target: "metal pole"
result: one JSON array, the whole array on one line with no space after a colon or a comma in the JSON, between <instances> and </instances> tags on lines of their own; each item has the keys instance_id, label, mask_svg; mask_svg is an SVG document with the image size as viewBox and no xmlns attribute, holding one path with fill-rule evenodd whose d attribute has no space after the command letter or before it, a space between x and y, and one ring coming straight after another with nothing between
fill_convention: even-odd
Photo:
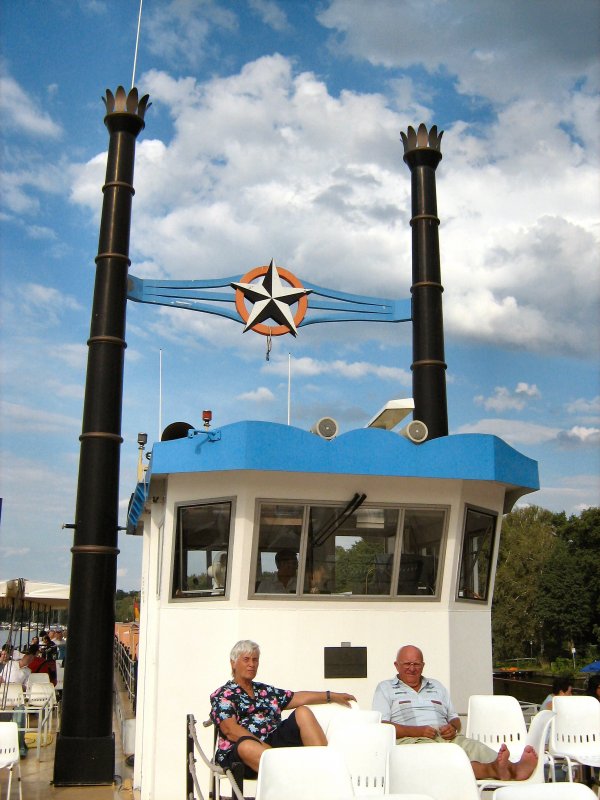
<instances>
[{"instance_id":1,"label":"metal pole","mask_svg":"<svg viewBox=\"0 0 600 800\"><path fill-rule=\"evenodd\" d=\"M442 157L440 145L443 132L438 132L434 125L429 132L422 123L416 131L410 126L406 134L401 132L404 149L404 159L411 171L412 207L412 278L413 362L411 368L413 372L413 396L415 404L414 418L425 423L428 429L428 440L448 435L448 422L445 373L442 292L439 249L435 170Z\"/></svg>"},{"instance_id":2,"label":"metal pole","mask_svg":"<svg viewBox=\"0 0 600 800\"><path fill-rule=\"evenodd\" d=\"M138 101L137 89L132 89L127 96L120 86L114 96L108 89L104 100L107 112L104 122L110 134L92 312L82 429L70 591L68 645L65 668L61 729L57 739L54 772L54 785L111 784L114 776L114 737L112 731L114 600L116 586L120 449L126 308L134 161L136 137L143 128L148 95Z\"/></svg>"}]
</instances>

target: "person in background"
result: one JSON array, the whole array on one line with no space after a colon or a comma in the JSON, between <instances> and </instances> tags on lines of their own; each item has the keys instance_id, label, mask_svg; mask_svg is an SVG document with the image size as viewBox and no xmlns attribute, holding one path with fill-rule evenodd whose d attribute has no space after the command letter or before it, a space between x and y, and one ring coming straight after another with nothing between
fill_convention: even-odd
<instances>
[{"instance_id":1,"label":"person in background","mask_svg":"<svg viewBox=\"0 0 600 800\"><path fill-rule=\"evenodd\" d=\"M32 657L28 666L32 674L47 673L50 681L56 687L57 681L56 661L52 658L48 658L46 652L42 653L38 647L34 645L29 648L28 652Z\"/></svg>"},{"instance_id":2,"label":"person in background","mask_svg":"<svg viewBox=\"0 0 600 800\"><path fill-rule=\"evenodd\" d=\"M554 679L552 685L552 692L548 695L540 706L540 710L552 710L552 701L555 696L571 696L573 692L573 678L569 676L562 676Z\"/></svg>"},{"instance_id":3,"label":"person in background","mask_svg":"<svg viewBox=\"0 0 600 800\"><path fill-rule=\"evenodd\" d=\"M260 582L257 589L257 593L295 593L298 565L298 560L296 552L292 549L286 548L278 551L275 555L275 562L277 570L276 574L266 576Z\"/></svg>"},{"instance_id":4,"label":"person in background","mask_svg":"<svg viewBox=\"0 0 600 800\"><path fill-rule=\"evenodd\" d=\"M586 693L588 696L595 697L600 703L600 674L596 674L591 676L588 682Z\"/></svg>"},{"instance_id":5,"label":"person in background","mask_svg":"<svg viewBox=\"0 0 600 800\"><path fill-rule=\"evenodd\" d=\"M45 634L42 639L42 644L40 649L47 660L56 660L58 651L57 646L56 646L48 634Z\"/></svg>"},{"instance_id":6,"label":"person in background","mask_svg":"<svg viewBox=\"0 0 600 800\"><path fill-rule=\"evenodd\" d=\"M346 707L356 698L351 694L328 691L294 691L281 689L255 681L260 659L260 648L254 641L242 640L235 644L230 653L232 679L211 694L211 719L218 730L218 741L215 760L221 767L230 768L237 762L241 762L252 771L257 772L261 756L266 749L273 747L289 747L326 745L327 741L324 733L313 713L305 704L337 703ZM295 709L288 719L282 720L281 713L285 709Z\"/></svg>"},{"instance_id":7,"label":"person in background","mask_svg":"<svg viewBox=\"0 0 600 800\"><path fill-rule=\"evenodd\" d=\"M66 656L67 643L63 633L62 629L57 630L54 642L56 646L57 650L57 660L63 663Z\"/></svg>"},{"instance_id":8,"label":"person in background","mask_svg":"<svg viewBox=\"0 0 600 800\"><path fill-rule=\"evenodd\" d=\"M8 645L4 645L0 653L0 665L1 669L0 676L0 683L18 683L24 688L31 672L28 666L33 657L28 653L24 654L12 649Z\"/></svg>"}]
</instances>

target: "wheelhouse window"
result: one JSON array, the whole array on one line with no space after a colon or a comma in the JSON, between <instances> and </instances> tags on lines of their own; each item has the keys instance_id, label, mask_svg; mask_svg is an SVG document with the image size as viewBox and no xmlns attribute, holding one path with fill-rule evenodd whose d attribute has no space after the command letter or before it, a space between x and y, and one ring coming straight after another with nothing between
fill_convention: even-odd
<instances>
[{"instance_id":1,"label":"wheelhouse window","mask_svg":"<svg viewBox=\"0 0 600 800\"><path fill-rule=\"evenodd\" d=\"M230 546L232 514L232 501L219 501L178 507L173 569L172 598L193 597L212 597L226 596L228 570L227 566Z\"/></svg>"},{"instance_id":2,"label":"wheelhouse window","mask_svg":"<svg viewBox=\"0 0 600 800\"><path fill-rule=\"evenodd\" d=\"M445 528L445 511L437 509L406 509L404 516L401 557L397 593L401 595L435 595L438 590L438 580L441 546Z\"/></svg>"},{"instance_id":3,"label":"wheelhouse window","mask_svg":"<svg viewBox=\"0 0 600 800\"><path fill-rule=\"evenodd\" d=\"M473 509L467 509L463 536L458 593L458 598L468 600L487 601L488 597L497 519L496 515Z\"/></svg>"},{"instance_id":4,"label":"wheelhouse window","mask_svg":"<svg viewBox=\"0 0 600 800\"><path fill-rule=\"evenodd\" d=\"M447 510L438 508L405 508L398 506L361 506L353 510L352 504L307 504L259 502L257 514L258 538L252 587L255 594L260 595L402 596L439 596L441 576L441 555L446 529Z\"/></svg>"},{"instance_id":5,"label":"wheelhouse window","mask_svg":"<svg viewBox=\"0 0 600 800\"><path fill-rule=\"evenodd\" d=\"M285 505L266 503L260 506L258 560L256 572L256 593L261 594L296 594L298 565L304 509L302 505Z\"/></svg>"}]
</instances>

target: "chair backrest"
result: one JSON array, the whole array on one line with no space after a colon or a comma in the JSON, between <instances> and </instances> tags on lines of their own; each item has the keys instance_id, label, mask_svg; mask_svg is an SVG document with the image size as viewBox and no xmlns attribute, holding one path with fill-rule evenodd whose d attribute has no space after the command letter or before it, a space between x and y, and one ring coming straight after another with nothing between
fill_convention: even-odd
<instances>
[{"instance_id":1,"label":"chair backrest","mask_svg":"<svg viewBox=\"0 0 600 800\"><path fill-rule=\"evenodd\" d=\"M545 781L544 770L545 759L544 755L548 738L550 725L555 715L554 711L546 710L538 712L531 721L527 735L526 744L533 747L538 756L538 761L534 770L528 779L521 783L534 784L541 784Z\"/></svg>"},{"instance_id":2,"label":"chair backrest","mask_svg":"<svg viewBox=\"0 0 600 800\"><path fill-rule=\"evenodd\" d=\"M33 707L44 706L49 700L52 707L57 704L54 686L52 684L38 683L34 683L29 687L28 698L28 704Z\"/></svg>"},{"instance_id":3,"label":"chair backrest","mask_svg":"<svg viewBox=\"0 0 600 800\"><path fill-rule=\"evenodd\" d=\"M24 692L21 684L17 683L0 684L0 700L2 707L11 708L24 704Z\"/></svg>"},{"instance_id":4,"label":"chair backrest","mask_svg":"<svg viewBox=\"0 0 600 800\"><path fill-rule=\"evenodd\" d=\"M479 792L470 762L465 752L457 745L450 743L433 743L399 744L390 751L388 765L388 784L387 788L390 793L422 793L430 796L436 800L479 800Z\"/></svg>"},{"instance_id":5,"label":"chair backrest","mask_svg":"<svg viewBox=\"0 0 600 800\"><path fill-rule=\"evenodd\" d=\"M337 719L338 716L344 719L349 719L351 714L357 713L361 709L355 704L350 708L334 703L328 704L306 705L312 711L323 730L327 736L329 725L332 719ZM288 717L290 712L284 712L283 717Z\"/></svg>"},{"instance_id":6,"label":"chair backrest","mask_svg":"<svg viewBox=\"0 0 600 800\"><path fill-rule=\"evenodd\" d=\"M19 753L18 730L17 722L0 722L0 768L4 768L9 767L18 762L20 757Z\"/></svg>"},{"instance_id":7,"label":"chair backrest","mask_svg":"<svg viewBox=\"0 0 600 800\"><path fill-rule=\"evenodd\" d=\"M345 800L353 797L352 782L343 757L341 753L330 747L314 747L276 748L266 750L261 757L256 794L256 800L308 800Z\"/></svg>"},{"instance_id":8,"label":"chair backrest","mask_svg":"<svg viewBox=\"0 0 600 800\"><path fill-rule=\"evenodd\" d=\"M511 786L504 787L496 790L493 795L494 800L595 800L596 796L590 788L582 784L566 782L541 784L533 786L528 784L521 786L519 782L514 782Z\"/></svg>"},{"instance_id":9,"label":"chair backrest","mask_svg":"<svg viewBox=\"0 0 600 800\"><path fill-rule=\"evenodd\" d=\"M369 722L357 723L344 727L336 722L332 721L328 731L328 746L342 753L351 778L355 794L363 796L384 794L386 789L387 764L389 751L395 747L395 730L392 725L382 724L374 724Z\"/></svg>"},{"instance_id":10,"label":"chair backrest","mask_svg":"<svg viewBox=\"0 0 600 800\"><path fill-rule=\"evenodd\" d=\"M346 729L350 727L369 725L380 725L382 715L379 711L363 709L355 709L349 713L341 714L334 713L329 719L326 732L328 740L333 733L339 729ZM393 725L388 727L393 729Z\"/></svg>"},{"instance_id":11,"label":"chair backrest","mask_svg":"<svg viewBox=\"0 0 600 800\"><path fill-rule=\"evenodd\" d=\"M502 744L506 744L510 750L512 760L519 759L526 743L527 731L525 720L521 707L517 699L511 696L497 695L472 695L469 699L467 724L465 735L469 738L477 740L498 751Z\"/></svg>"},{"instance_id":12,"label":"chair backrest","mask_svg":"<svg viewBox=\"0 0 600 800\"><path fill-rule=\"evenodd\" d=\"M40 672L38 673L31 673L27 680L28 685L39 684L46 684L50 683L50 675L46 672Z\"/></svg>"},{"instance_id":13,"label":"chair backrest","mask_svg":"<svg viewBox=\"0 0 600 800\"><path fill-rule=\"evenodd\" d=\"M549 747L550 753L559 753L567 750L571 751L582 748L600 753L600 704L594 697L582 696L555 696L553 700L553 709L556 714L552 722Z\"/></svg>"}]
</instances>

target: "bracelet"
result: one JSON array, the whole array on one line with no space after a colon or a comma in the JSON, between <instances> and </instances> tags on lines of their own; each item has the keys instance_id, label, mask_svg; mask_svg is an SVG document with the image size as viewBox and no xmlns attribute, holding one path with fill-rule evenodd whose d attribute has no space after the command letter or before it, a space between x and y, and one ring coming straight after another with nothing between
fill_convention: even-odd
<instances>
[{"instance_id":1,"label":"bracelet","mask_svg":"<svg viewBox=\"0 0 600 800\"><path fill-rule=\"evenodd\" d=\"M327 703L331 703L331 694L330 690L327 690L326 693L326 701Z\"/></svg>"}]
</instances>

